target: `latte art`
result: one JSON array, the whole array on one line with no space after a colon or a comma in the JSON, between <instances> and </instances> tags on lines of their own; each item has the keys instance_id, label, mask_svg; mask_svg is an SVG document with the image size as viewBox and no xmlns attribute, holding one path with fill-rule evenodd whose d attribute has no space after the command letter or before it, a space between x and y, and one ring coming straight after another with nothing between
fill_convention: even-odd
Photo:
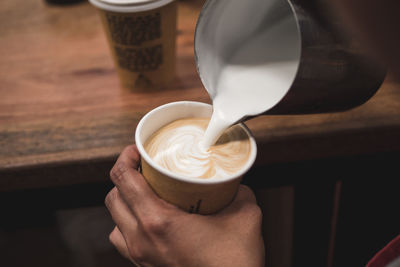
<instances>
[{"instance_id":1,"label":"latte art","mask_svg":"<svg viewBox=\"0 0 400 267\"><path fill-rule=\"evenodd\" d=\"M237 125L234 126L225 131L216 144L207 149L201 145L209 120L208 118L190 118L188 119L179 119L163 127L153 134L145 143L144 147L149 156L160 166L174 173L194 178L221 178L229 176L241 170L250 157L251 147L249 137L245 130Z\"/></svg>"}]
</instances>

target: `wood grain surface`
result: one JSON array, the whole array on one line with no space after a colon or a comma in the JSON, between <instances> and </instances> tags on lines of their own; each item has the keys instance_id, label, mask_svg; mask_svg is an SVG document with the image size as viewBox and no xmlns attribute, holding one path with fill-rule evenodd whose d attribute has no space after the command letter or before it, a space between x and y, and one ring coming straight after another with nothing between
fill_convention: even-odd
<instances>
[{"instance_id":1,"label":"wood grain surface","mask_svg":"<svg viewBox=\"0 0 400 267\"><path fill-rule=\"evenodd\" d=\"M50 5L38 0L5 0L0 3L0 110L0 191L19 189L84 183L108 179L108 170L124 146L132 143L136 125L141 117L152 108L171 101L190 100L209 102L209 98L197 75L193 52L194 27L203 1L180 1L178 11L177 74L174 81L161 90L154 92L132 93L120 87L100 20L95 8L86 2L72 5ZM362 106L347 112L317 115L275 116L259 117L246 122L255 135L259 148L257 165L269 163L400 150L400 84L389 79L371 100Z\"/></svg>"}]
</instances>

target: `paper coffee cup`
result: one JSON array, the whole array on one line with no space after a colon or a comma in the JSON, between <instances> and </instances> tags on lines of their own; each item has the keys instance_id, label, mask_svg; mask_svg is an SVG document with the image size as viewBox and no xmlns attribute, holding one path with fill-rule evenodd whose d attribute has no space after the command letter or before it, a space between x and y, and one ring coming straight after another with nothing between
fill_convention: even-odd
<instances>
[{"instance_id":1,"label":"paper coffee cup","mask_svg":"<svg viewBox=\"0 0 400 267\"><path fill-rule=\"evenodd\" d=\"M184 210L192 213L209 214L217 212L226 206L232 201L236 194L242 177L254 163L257 152L256 144L254 139L247 127L243 123L241 126L249 136L251 147L251 152L248 160L240 171L231 176L219 179L215 178L211 178L207 179L186 177L172 172L157 165L149 156L145 150L143 145L152 134L165 125L170 123L178 119L198 117L211 117L212 111L212 106L204 103L187 101L180 101L167 104L154 109L145 115L140 121L136 129L135 138L136 144L141 155L141 160L142 172L145 178L152 188L160 197Z\"/></svg>"},{"instance_id":2,"label":"paper coffee cup","mask_svg":"<svg viewBox=\"0 0 400 267\"><path fill-rule=\"evenodd\" d=\"M127 88L133 91L145 91L153 89L158 89L172 80L175 74L175 62L177 2L172 0L88 0L98 9L114 62L122 87Z\"/></svg>"}]
</instances>

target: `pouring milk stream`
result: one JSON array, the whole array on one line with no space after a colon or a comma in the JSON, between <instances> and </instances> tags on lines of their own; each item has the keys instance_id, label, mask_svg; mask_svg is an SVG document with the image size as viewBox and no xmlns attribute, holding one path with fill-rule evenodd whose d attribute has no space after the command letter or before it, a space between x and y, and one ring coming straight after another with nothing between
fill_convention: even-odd
<instances>
[{"instance_id":1,"label":"pouring milk stream","mask_svg":"<svg viewBox=\"0 0 400 267\"><path fill-rule=\"evenodd\" d=\"M300 49L298 44L299 38L294 26L295 22L291 16L263 29L258 29L253 33L243 42L232 48L231 56L224 62L215 83L211 86L214 88L206 88L210 92L214 92L211 95L213 107L213 113L201 145L203 149L207 149L215 143L223 132L232 125L249 116L253 116L262 113L271 108L279 102L290 88L296 73L299 63Z\"/></svg>"}]
</instances>

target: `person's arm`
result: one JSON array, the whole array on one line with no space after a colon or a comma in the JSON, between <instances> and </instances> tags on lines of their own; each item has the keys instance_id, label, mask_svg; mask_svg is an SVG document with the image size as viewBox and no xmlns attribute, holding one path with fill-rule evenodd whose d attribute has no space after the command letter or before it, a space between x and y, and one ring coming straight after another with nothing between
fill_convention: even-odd
<instances>
[{"instance_id":1,"label":"person's arm","mask_svg":"<svg viewBox=\"0 0 400 267\"><path fill-rule=\"evenodd\" d=\"M144 178L137 170L140 158L136 146L132 145L124 149L112 170L110 176L115 186L106 197L105 203L111 214L116 226L110 235L110 241L122 255L140 266L250 266L264 266L264 245L261 233L261 223L262 215L251 190L245 186L241 186L235 199L228 207L216 214L207 216L187 213L159 198L148 185Z\"/></svg>"}]
</instances>

